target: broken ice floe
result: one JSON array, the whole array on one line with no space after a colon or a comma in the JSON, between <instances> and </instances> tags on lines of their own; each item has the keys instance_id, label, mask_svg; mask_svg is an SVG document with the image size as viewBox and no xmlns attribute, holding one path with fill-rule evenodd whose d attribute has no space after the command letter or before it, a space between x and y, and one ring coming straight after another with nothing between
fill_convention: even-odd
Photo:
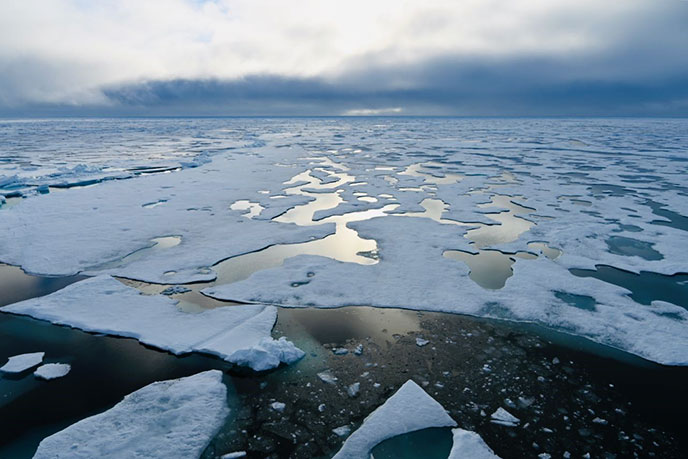
<instances>
[{"instance_id":1,"label":"broken ice floe","mask_svg":"<svg viewBox=\"0 0 688 459\"><path fill-rule=\"evenodd\" d=\"M71 368L70 364L58 363L50 363L39 366L34 372L34 374L37 378L45 380L50 380L60 378L66 376L70 372Z\"/></svg>"},{"instance_id":2,"label":"broken ice floe","mask_svg":"<svg viewBox=\"0 0 688 459\"><path fill-rule=\"evenodd\" d=\"M500 459L476 432L468 431L459 428L452 429L453 437L453 446L447 459Z\"/></svg>"},{"instance_id":3,"label":"broken ice floe","mask_svg":"<svg viewBox=\"0 0 688 459\"><path fill-rule=\"evenodd\" d=\"M499 407L491 416L491 422L497 424L505 426L513 427L517 426L521 421L503 408Z\"/></svg>"},{"instance_id":4,"label":"broken ice floe","mask_svg":"<svg viewBox=\"0 0 688 459\"><path fill-rule=\"evenodd\" d=\"M165 296L146 296L108 276L99 276L76 283L49 295L5 306L1 311L30 316L62 325L66 325L87 331L134 338L146 344L177 354L200 352L216 355L229 362L249 366L257 372L276 367L282 362L293 363L305 354L284 338L277 340L271 338L270 333L277 317L276 308L269 306L251 305L216 308L193 314L183 312L178 309L175 301Z\"/></svg>"},{"instance_id":5,"label":"broken ice floe","mask_svg":"<svg viewBox=\"0 0 688 459\"><path fill-rule=\"evenodd\" d=\"M44 352L36 352L34 353L30 353L22 354L10 357L7 363L0 367L0 371L8 373L20 373L36 366L42 362L45 354Z\"/></svg>"},{"instance_id":6,"label":"broken ice floe","mask_svg":"<svg viewBox=\"0 0 688 459\"><path fill-rule=\"evenodd\" d=\"M177 458L199 457L208 444L223 424L228 413L226 388L222 381L222 371L212 370L184 378L153 383L128 395L114 407L100 414L84 419L41 441L35 454L36 459L48 458L141 457L154 457Z\"/></svg>"},{"instance_id":7,"label":"broken ice floe","mask_svg":"<svg viewBox=\"0 0 688 459\"><path fill-rule=\"evenodd\" d=\"M339 459L353 459L368 457L373 447L382 441L395 436L430 427L453 427L457 424L451 419L442 406L410 379L393 395L386 402L371 413L354 433L350 435L334 458Z\"/></svg>"}]
</instances>

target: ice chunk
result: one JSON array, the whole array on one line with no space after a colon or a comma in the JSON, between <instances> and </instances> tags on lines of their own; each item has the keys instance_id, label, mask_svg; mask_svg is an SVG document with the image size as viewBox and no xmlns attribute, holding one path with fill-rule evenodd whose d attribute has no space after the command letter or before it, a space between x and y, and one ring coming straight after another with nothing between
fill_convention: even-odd
<instances>
[{"instance_id":1,"label":"ice chunk","mask_svg":"<svg viewBox=\"0 0 688 459\"><path fill-rule=\"evenodd\" d=\"M332 430L337 436L341 437L345 437L349 435L351 431L351 430L350 426L346 425L332 429Z\"/></svg>"},{"instance_id":2,"label":"ice chunk","mask_svg":"<svg viewBox=\"0 0 688 459\"><path fill-rule=\"evenodd\" d=\"M365 419L363 423L345 442L340 450L334 457L338 459L356 459L368 457L372 448L382 441L395 436L430 427L454 427L456 424L446 412L443 407L414 382L409 380L381 406L376 409Z\"/></svg>"},{"instance_id":3,"label":"ice chunk","mask_svg":"<svg viewBox=\"0 0 688 459\"><path fill-rule=\"evenodd\" d=\"M34 353L29 353L17 355L9 358L8 362L0 368L0 371L8 373L19 373L27 370L40 364L44 357L45 352L36 352Z\"/></svg>"},{"instance_id":4,"label":"ice chunk","mask_svg":"<svg viewBox=\"0 0 688 459\"><path fill-rule=\"evenodd\" d=\"M417 337L415 341L417 346L422 347L428 344L429 344L429 340L424 339L420 337Z\"/></svg>"},{"instance_id":5,"label":"ice chunk","mask_svg":"<svg viewBox=\"0 0 688 459\"><path fill-rule=\"evenodd\" d=\"M235 451L237 452L233 452L225 454L221 456L221 459L233 459L245 457L248 455L245 451Z\"/></svg>"},{"instance_id":6,"label":"ice chunk","mask_svg":"<svg viewBox=\"0 0 688 459\"><path fill-rule=\"evenodd\" d=\"M355 397L359 394L360 388L360 382L356 382L347 387L347 391L348 395L353 398L354 397Z\"/></svg>"},{"instance_id":7,"label":"ice chunk","mask_svg":"<svg viewBox=\"0 0 688 459\"><path fill-rule=\"evenodd\" d=\"M317 376L325 383L334 385L337 381L339 379L335 376L328 370L323 372L317 373Z\"/></svg>"},{"instance_id":8,"label":"ice chunk","mask_svg":"<svg viewBox=\"0 0 688 459\"><path fill-rule=\"evenodd\" d=\"M114 407L100 414L84 419L41 441L33 458L90 458L153 457L176 458L199 457L207 445L223 424L228 412L226 394L226 388L222 381L222 371L212 370L184 378L153 383L128 395Z\"/></svg>"},{"instance_id":9,"label":"ice chunk","mask_svg":"<svg viewBox=\"0 0 688 459\"><path fill-rule=\"evenodd\" d=\"M453 436L453 445L449 455L448 459L499 459L479 435L474 432L457 428L452 430Z\"/></svg>"},{"instance_id":10,"label":"ice chunk","mask_svg":"<svg viewBox=\"0 0 688 459\"><path fill-rule=\"evenodd\" d=\"M285 403L279 402L278 403L277 401L270 404L271 409L278 412L283 412L286 406Z\"/></svg>"},{"instance_id":11,"label":"ice chunk","mask_svg":"<svg viewBox=\"0 0 688 459\"><path fill-rule=\"evenodd\" d=\"M304 353L284 338L277 340L271 338L270 333L277 317L276 307L257 305L233 306L206 310L196 314L182 312L176 306L176 301L164 296L144 295L109 276L98 276L71 285L52 294L6 306L1 311L31 316L35 318L88 331L135 338L143 343L178 354L201 352L213 354L238 365L246 365L257 371L261 371L276 367L282 362L290 364L303 357Z\"/></svg>"},{"instance_id":12,"label":"ice chunk","mask_svg":"<svg viewBox=\"0 0 688 459\"><path fill-rule=\"evenodd\" d=\"M491 422L500 425L513 427L517 426L521 421L503 408L499 407L491 416Z\"/></svg>"},{"instance_id":13,"label":"ice chunk","mask_svg":"<svg viewBox=\"0 0 688 459\"><path fill-rule=\"evenodd\" d=\"M36 369L34 373L35 376L41 379L48 380L56 379L65 376L70 372L71 368L70 364L58 363L49 363L43 365Z\"/></svg>"}]
</instances>

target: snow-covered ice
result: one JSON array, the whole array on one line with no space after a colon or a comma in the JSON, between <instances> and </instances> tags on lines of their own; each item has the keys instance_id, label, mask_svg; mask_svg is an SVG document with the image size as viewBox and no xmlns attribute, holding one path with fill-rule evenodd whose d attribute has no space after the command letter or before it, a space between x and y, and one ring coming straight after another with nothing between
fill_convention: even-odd
<instances>
[{"instance_id":1,"label":"snow-covered ice","mask_svg":"<svg viewBox=\"0 0 688 459\"><path fill-rule=\"evenodd\" d=\"M34 375L40 379L49 380L55 379L66 376L70 372L71 368L70 364L58 363L49 363L40 366L34 371Z\"/></svg>"},{"instance_id":2,"label":"snow-covered ice","mask_svg":"<svg viewBox=\"0 0 688 459\"><path fill-rule=\"evenodd\" d=\"M382 441L392 437L422 429L433 427L453 427L457 425L446 412L443 407L414 382L409 380L383 404L366 417L363 423L354 433L350 435L334 458L339 459L356 459L368 457L373 447Z\"/></svg>"},{"instance_id":3,"label":"snow-covered ice","mask_svg":"<svg viewBox=\"0 0 688 459\"><path fill-rule=\"evenodd\" d=\"M216 355L229 362L249 366L258 372L276 367L282 362L293 363L305 354L284 338L273 340L270 334L277 317L276 307L260 305L230 306L207 310L193 314L180 311L173 300L166 296L141 294L138 290L126 286L109 276L98 276L71 285L50 295L20 302L4 307L1 311L31 316L35 318L88 331L135 338L143 343L177 354L200 352Z\"/></svg>"},{"instance_id":4,"label":"snow-covered ice","mask_svg":"<svg viewBox=\"0 0 688 459\"><path fill-rule=\"evenodd\" d=\"M45 354L44 352L36 352L34 353L29 353L13 356L9 358L7 363L0 367L0 371L8 373L20 373L36 366L42 362Z\"/></svg>"},{"instance_id":5,"label":"snow-covered ice","mask_svg":"<svg viewBox=\"0 0 688 459\"><path fill-rule=\"evenodd\" d=\"M453 437L453 444L448 459L500 459L477 433L458 428L452 429Z\"/></svg>"},{"instance_id":6,"label":"snow-covered ice","mask_svg":"<svg viewBox=\"0 0 688 459\"><path fill-rule=\"evenodd\" d=\"M227 405L227 391L222 379L222 371L213 370L180 379L152 383L128 395L114 407L104 412L82 420L42 440L34 456L35 459L52 458L149 458L153 457L182 458L198 457L223 424L229 412Z\"/></svg>"}]
</instances>

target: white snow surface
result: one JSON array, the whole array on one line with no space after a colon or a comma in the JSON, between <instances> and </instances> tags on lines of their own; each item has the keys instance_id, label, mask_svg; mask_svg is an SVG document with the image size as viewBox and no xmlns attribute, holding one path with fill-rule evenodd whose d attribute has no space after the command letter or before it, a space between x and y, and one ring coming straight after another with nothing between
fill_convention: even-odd
<instances>
[{"instance_id":1,"label":"white snow surface","mask_svg":"<svg viewBox=\"0 0 688 459\"><path fill-rule=\"evenodd\" d=\"M433 427L453 427L457 425L446 412L443 407L414 382L410 379L393 395L382 405L372 412L358 429L346 439L342 447L333 459L357 459L369 457L370 452L375 445L389 438L422 429Z\"/></svg>"},{"instance_id":2,"label":"white snow surface","mask_svg":"<svg viewBox=\"0 0 688 459\"><path fill-rule=\"evenodd\" d=\"M70 372L71 368L70 364L58 363L49 363L40 366L34 371L34 375L40 379L49 380L55 379L66 376Z\"/></svg>"},{"instance_id":3,"label":"white snow surface","mask_svg":"<svg viewBox=\"0 0 688 459\"><path fill-rule=\"evenodd\" d=\"M458 428L452 429L453 437L453 446L447 459L500 459L477 433Z\"/></svg>"},{"instance_id":4,"label":"white snow surface","mask_svg":"<svg viewBox=\"0 0 688 459\"><path fill-rule=\"evenodd\" d=\"M45 354L44 352L36 352L34 353L27 353L9 357L8 362L1 367L0 366L0 371L8 373L20 373L38 365L42 362Z\"/></svg>"},{"instance_id":5,"label":"white snow surface","mask_svg":"<svg viewBox=\"0 0 688 459\"><path fill-rule=\"evenodd\" d=\"M42 440L34 456L35 459L80 458L187 458L198 457L223 424L229 412L227 405L227 391L222 379L222 371L212 370L183 378L153 383L128 395L119 403L105 412L82 420L53 435Z\"/></svg>"},{"instance_id":6,"label":"white snow surface","mask_svg":"<svg viewBox=\"0 0 688 459\"><path fill-rule=\"evenodd\" d=\"M146 296L109 276L103 275L75 283L49 295L5 306L1 311L24 315L87 331L134 338L143 343L177 354L200 352L216 355L229 362L249 366L258 372L276 367L282 362L290 364L303 357L304 353L284 338L277 340L271 338L270 333L277 317L276 307L259 305L231 306L207 310L195 314L179 311L174 300L162 295Z\"/></svg>"}]
</instances>

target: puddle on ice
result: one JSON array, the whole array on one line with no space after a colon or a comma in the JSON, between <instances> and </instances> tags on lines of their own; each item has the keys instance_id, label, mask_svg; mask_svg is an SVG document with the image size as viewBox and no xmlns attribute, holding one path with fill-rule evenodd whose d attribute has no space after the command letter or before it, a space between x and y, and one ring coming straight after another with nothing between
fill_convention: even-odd
<instances>
[{"instance_id":1,"label":"puddle on ice","mask_svg":"<svg viewBox=\"0 0 688 459\"><path fill-rule=\"evenodd\" d=\"M688 273L680 273L672 275L666 275L653 272L642 271L638 274L605 265L597 265L595 270L581 269L570 269L571 273L579 277L592 277L627 289L631 292L630 297L638 303L648 305L654 300L666 301L688 309Z\"/></svg>"},{"instance_id":2,"label":"puddle on ice","mask_svg":"<svg viewBox=\"0 0 688 459\"><path fill-rule=\"evenodd\" d=\"M538 257L528 252L519 252L512 254L489 249L487 250L481 250L474 254L458 250L448 250L443 253L443 256L450 259L461 261L467 264L470 270L469 277L480 286L487 289L501 289L505 284L507 279L513 274L512 265L516 262L516 258L533 259Z\"/></svg>"},{"instance_id":3,"label":"puddle on ice","mask_svg":"<svg viewBox=\"0 0 688 459\"><path fill-rule=\"evenodd\" d=\"M631 238L619 236L613 236L606 240L606 242L610 253L626 256L637 256L647 260L660 260L664 257L658 251L654 250L652 243L646 242Z\"/></svg>"},{"instance_id":4,"label":"puddle on ice","mask_svg":"<svg viewBox=\"0 0 688 459\"><path fill-rule=\"evenodd\" d=\"M446 172L438 172L439 169L445 167L445 165L440 163L429 162L427 163L423 163L413 164L409 166L403 171L398 173L398 175L408 175L423 178L426 183L437 185L443 185L457 183L461 181L465 176L459 174Z\"/></svg>"}]
</instances>

